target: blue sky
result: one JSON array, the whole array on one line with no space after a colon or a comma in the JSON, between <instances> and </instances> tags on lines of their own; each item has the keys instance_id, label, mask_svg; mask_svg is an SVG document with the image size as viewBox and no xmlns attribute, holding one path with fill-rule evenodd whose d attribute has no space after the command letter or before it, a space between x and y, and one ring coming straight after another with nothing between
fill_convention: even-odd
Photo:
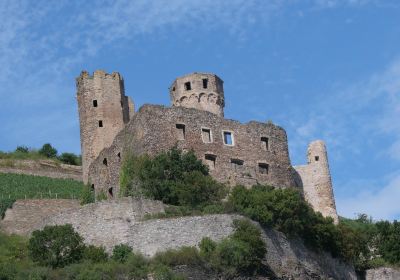
<instances>
[{"instance_id":1,"label":"blue sky","mask_svg":"<svg viewBox=\"0 0 400 280\"><path fill-rule=\"evenodd\" d=\"M246 122L250 120L271 121L287 129L292 164L305 164L307 144L314 139L323 139L327 143L337 205L340 216L354 217L356 213L367 213L378 219L400 219L400 93L400 1L341 0L277 1L252 0L84 1L35 1L1 0L0 5L0 150L13 150L18 145L37 147L48 141L61 151L80 152L78 114L75 96L75 79L84 68L92 73L95 69L103 69L109 72L118 71L124 76L127 95L131 96L138 107L145 103L169 105L168 87L175 77L194 71L215 72L225 81L226 117Z\"/></svg>"}]
</instances>

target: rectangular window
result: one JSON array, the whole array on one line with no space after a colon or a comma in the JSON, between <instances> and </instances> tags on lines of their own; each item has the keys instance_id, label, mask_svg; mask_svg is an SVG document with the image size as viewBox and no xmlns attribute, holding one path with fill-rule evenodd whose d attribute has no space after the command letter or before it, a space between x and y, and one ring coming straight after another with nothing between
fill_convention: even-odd
<instances>
[{"instance_id":1,"label":"rectangular window","mask_svg":"<svg viewBox=\"0 0 400 280\"><path fill-rule=\"evenodd\" d=\"M185 90L191 90L191 82L187 82L183 85L185 86Z\"/></svg>"},{"instance_id":2,"label":"rectangular window","mask_svg":"<svg viewBox=\"0 0 400 280\"><path fill-rule=\"evenodd\" d=\"M269 149L269 138L265 137L261 137L261 145L263 150L268 151Z\"/></svg>"},{"instance_id":3,"label":"rectangular window","mask_svg":"<svg viewBox=\"0 0 400 280\"><path fill-rule=\"evenodd\" d=\"M99 120L98 125L99 123L99 127L103 127L103 121L101 120Z\"/></svg>"},{"instance_id":4,"label":"rectangular window","mask_svg":"<svg viewBox=\"0 0 400 280\"><path fill-rule=\"evenodd\" d=\"M211 143L212 141L211 134L211 130L206 128L202 128L202 139L204 143Z\"/></svg>"},{"instance_id":5,"label":"rectangular window","mask_svg":"<svg viewBox=\"0 0 400 280\"><path fill-rule=\"evenodd\" d=\"M178 140L185 140L185 125L183 124L176 124L176 128L177 136Z\"/></svg>"},{"instance_id":6,"label":"rectangular window","mask_svg":"<svg viewBox=\"0 0 400 280\"><path fill-rule=\"evenodd\" d=\"M258 166L258 170L260 174L268 174L269 172L269 165L265 163L259 163Z\"/></svg>"},{"instance_id":7,"label":"rectangular window","mask_svg":"<svg viewBox=\"0 0 400 280\"><path fill-rule=\"evenodd\" d=\"M233 136L231 132L225 131L223 132L224 144L227 145L233 146Z\"/></svg>"},{"instance_id":8,"label":"rectangular window","mask_svg":"<svg viewBox=\"0 0 400 280\"><path fill-rule=\"evenodd\" d=\"M107 158L104 158L103 161L103 163L106 167L108 165Z\"/></svg>"},{"instance_id":9,"label":"rectangular window","mask_svg":"<svg viewBox=\"0 0 400 280\"><path fill-rule=\"evenodd\" d=\"M202 80L203 82L203 88L206 89L208 88L208 79L204 79Z\"/></svg>"},{"instance_id":10,"label":"rectangular window","mask_svg":"<svg viewBox=\"0 0 400 280\"><path fill-rule=\"evenodd\" d=\"M244 161L239 159L231 159L231 166L232 170L234 170L236 172L242 171L244 163Z\"/></svg>"},{"instance_id":11,"label":"rectangular window","mask_svg":"<svg viewBox=\"0 0 400 280\"><path fill-rule=\"evenodd\" d=\"M319 156L315 156L315 161L319 161Z\"/></svg>"},{"instance_id":12,"label":"rectangular window","mask_svg":"<svg viewBox=\"0 0 400 280\"><path fill-rule=\"evenodd\" d=\"M98 105L97 100L93 100L93 107L98 107Z\"/></svg>"},{"instance_id":13,"label":"rectangular window","mask_svg":"<svg viewBox=\"0 0 400 280\"><path fill-rule=\"evenodd\" d=\"M216 156L211 154L206 154L205 157L205 161L207 165L209 168L209 170L214 170L215 168Z\"/></svg>"}]
</instances>

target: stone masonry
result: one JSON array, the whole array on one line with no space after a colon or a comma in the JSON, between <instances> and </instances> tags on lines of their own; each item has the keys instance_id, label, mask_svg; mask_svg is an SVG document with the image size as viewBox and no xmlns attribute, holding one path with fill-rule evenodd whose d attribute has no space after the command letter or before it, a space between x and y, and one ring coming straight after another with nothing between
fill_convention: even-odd
<instances>
[{"instance_id":1,"label":"stone masonry","mask_svg":"<svg viewBox=\"0 0 400 280\"><path fill-rule=\"evenodd\" d=\"M113 141L115 136L124 126L129 120L130 116L134 111L134 106L129 97L125 96L124 89L124 82L119 73L106 74L104 71L98 70L91 76L84 70L76 80L77 88L77 95L80 125L80 130L82 157L82 161L83 179L84 183L88 183L88 170L91 163L98 155L100 151L109 146Z\"/></svg>"},{"instance_id":2,"label":"stone masonry","mask_svg":"<svg viewBox=\"0 0 400 280\"><path fill-rule=\"evenodd\" d=\"M96 71L92 78L84 71L78 79L78 101L80 116L84 182L90 182L95 191L108 193L110 198L118 196L119 190L119 178L121 163L128 154L144 154L155 155L176 146L184 151L193 150L199 159L209 166L210 174L219 181L230 185L241 184L249 187L256 184L266 184L281 188L293 187L300 188L308 202L325 216L331 216L337 223L337 217L326 150L324 142L315 142L309 145L309 162L306 166L292 167L289 156L287 135L284 129L269 122L265 123L252 121L245 124L223 118L225 100L222 80L217 75L206 73L194 73L176 79L170 87L171 107L152 105L144 105L135 114L129 102L123 103L127 99L123 91L123 81L119 73L107 74L102 71ZM98 98L97 109L93 103L95 98ZM99 119L103 120L103 127L99 127Z\"/></svg>"}]
</instances>

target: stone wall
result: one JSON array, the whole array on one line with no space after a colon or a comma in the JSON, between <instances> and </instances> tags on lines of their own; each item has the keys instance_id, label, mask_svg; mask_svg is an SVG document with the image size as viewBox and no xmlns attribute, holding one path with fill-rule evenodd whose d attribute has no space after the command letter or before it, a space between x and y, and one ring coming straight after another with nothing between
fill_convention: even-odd
<instances>
[{"instance_id":1,"label":"stone wall","mask_svg":"<svg viewBox=\"0 0 400 280\"><path fill-rule=\"evenodd\" d=\"M380 268L379 268L367 270L366 275L366 280L399 280L400 278L400 270L398 269L391 268L387 267L382 267Z\"/></svg>"},{"instance_id":2,"label":"stone wall","mask_svg":"<svg viewBox=\"0 0 400 280\"><path fill-rule=\"evenodd\" d=\"M40 228L45 219L59 214L64 211L80 208L80 203L78 200L60 199L28 199L26 200L17 200L10 209L7 209L4 219L0 221L0 229L4 232L10 234L29 235L34 230Z\"/></svg>"},{"instance_id":3,"label":"stone wall","mask_svg":"<svg viewBox=\"0 0 400 280\"><path fill-rule=\"evenodd\" d=\"M56 178L73 179L78 181L82 181L82 167L56 163L56 162L49 160L20 160L0 159L0 173L10 173L30 175L41 176Z\"/></svg>"},{"instance_id":4,"label":"stone wall","mask_svg":"<svg viewBox=\"0 0 400 280\"><path fill-rule=\"evenodd\" d=\"M128 154L133 153L138 155L146 153L150 155L155 155L176 146L184 151L193 150L199 159L210 166L210 174L219 181L230 184L243 184L249 186L259 183L272 185L278 187L290 187L295 185L289 157L286 132L281 128L270 123L250 122L246 124L222 118L210 112L180 107L167 107L152 105L144 105L134 116L124 130L119 133L110 148L103 150L90 167L89 174L90 181L94 186L96 191L101 190L108 191L112 187L114 196L119 190L119 172L122 159ZM224 143L224 132L231 132L233 144L229 145ZM210 133L210 138L204 139L204 128ZM184 131L182 136L182 126Z\"/></svg>"},{"instance_id":5,"label":"stone wall","mask_svg":"<svg viewBox=\"0 0 400 280\"><path fill-rule=\"evenodd\" d=\"M294 166L297 184L303 191L304 193L305 200L310 203L315 211L321 212L323 216L333 218L335 223L338 223L338 219L333 192L332 182L330 172L326 148L323 141L318 140L310 143L307 154L308 164L301 166Z\"/></svg>"},{"instance_id":6,"label":"stone wall","mask_svg":"<svg viewBox=\"0 0 400 280\"><path fill-rule=\"evenodd\" d=\"M84 70L76 80L77 88L77 95L79 114L83 172L83 181L87 184L88 176L88 170L91 163L103 149L110 146L118 132L122 130L125 124L129 121L134 109L133 102L125 95L124 88L124 82L120 74L115 72L109 75L103 71L98 70L91 76Z\"/></svg>"},{"instance_id":7,"label":"stone wall","mask_svg":"<svg viewBox=\"0 0 400 280\"><path fill-rule=\"evenodd\" d=\"M173 106L180 106L188 108L193 108L211 112L219 116L223 117L224 113L223 109L225 104L223 86L223 81L216 75L208 73L193 73L176 79L170 87L170 92L171 102Z\"/></svg>"}]
</instances>

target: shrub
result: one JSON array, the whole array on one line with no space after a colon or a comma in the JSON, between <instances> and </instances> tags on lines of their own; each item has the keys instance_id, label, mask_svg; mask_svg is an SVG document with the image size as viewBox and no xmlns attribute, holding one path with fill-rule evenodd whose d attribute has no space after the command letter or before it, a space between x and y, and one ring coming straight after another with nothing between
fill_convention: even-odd
<instances>
[{"instance_id":1,"label":"shrub","mask_svg":"<svg viewBox=\"0 0 400 280\"><path fill-rule=\"evenodd\" d=\"M57 154L57 150L53 147L52 146L50 143L45 143L39 151L39 155L40 154L48 158L56 158Z\"/></svg>"},{"instance_id":2,"label":"shrub","mask_svg":"<svg viewBox=\"0 0 400 280\"><path fill-rule=\"evenodd\" d=\"M60 161L66 164L73 165L80 165L80 161L79 156L78 156L73 153L62 153L58 158Z\"/></svg>"},{"instance_id":3,"label":"shrub","mask_svg":"<svg viewBox=\"0 0 400 280\"><path fill-rule=\"evenodd\" d=\"M15 201L15 199L0 199L0 220L4 218L5 213L7 209L12 207L12 206Z\"/></svg>"},{"instance_id":4,"label":"shrub","mask_svg":"<svg viewBox=\"0 0 400 280\"><path fill-rule=\"evenodd\" d=\"M125 263L132 254L133 254L132 249L131 247L125 244L122 244L115 246L113 249L112 259L116 261L121 263Z\"/></svg>"},{"instance_id":5,"label":"shrub","mask_svg":"<svg viewBox=\"0 0 400 280\"><path fill-rule=\"evenodd\" d=\"M97 247L93 245L88 245L90 246L85 247L83 254L83 258L87 260L89 260L95 263L104 262L106 262L108 259L108 255L106 252L104 247Z\"/></svg>"},{"instance_id":6,"label":"shrub","mask_svg":"<svg viewBox=\"0 0 400 280\"><path fill-rule=\"evenodd\" d=\"M89 186L84 186L82 190L81 201L81 205L89 204L90 203L94 203L95 201L95 191Z\"/></svg>"},{"instance_id":7,"label":"shrub","mask_svg":"<svg viewBox=\"0 0 400 280\"><path fill-rule=\"evenodd\" d=\"M224 196L226 191L224 186L216 181L208 175L208 168L199 160L198 160L193 152L182 153L178 148L174 148L166 152L160 154L153 158L144 155L139 157L132 156L125 159L121 171L121 189L124 195L135 195L139 194L157 200L161 200L165 203L174 205L194 207L201 207L206 204L219 202Z\"/></svg>"},{"instance_id":8,"label":"shrub","mask_svg":"<svg viewBox=\"0 0 400 280\"><path fill-rule=\"evenodd\" d=\"M194 247L182 247L179 249L171 249L164 252L157 253L154 258L155 263L160 263L169 266L185 265L196 264L201 264L202 262L198 250Z\"/></svg>"},{"instance_id":9,"label":"shrub","mask_svg":"<svg viewBox=\"0 0 400 280\"><path fill-rule=\"evenodd\" d=\"M105 192L101 190L96 196L96 199L94 200L98 201L107 200L107 196Z\"/></svg>"},{"instance_id":10,"label":"shrub","mask_svg":"<svg viewBox=\"0 0 400 280\"><path fill-rule=\"evenodd\" d=\"M25 146L17 146L16 150L15 151L15 152L22 153L27 153L29 152L29 148Z\"/></svg>"},{"instance_id":11,"label":"shrub","mask_svg":"<svg viewBox=\"0 0 400 280\"><path fill-rule=\"evenodd\" d=\"M37 262L41 265L55 267L62 267L69 264L77 262L81 260L84 250L83 238L79 234L75 232L71 225L67 224L68 225L45 226L43 230L37 230L33 232L28 245L29 254L33 261Z\"/></svg>"}]
</instances>

